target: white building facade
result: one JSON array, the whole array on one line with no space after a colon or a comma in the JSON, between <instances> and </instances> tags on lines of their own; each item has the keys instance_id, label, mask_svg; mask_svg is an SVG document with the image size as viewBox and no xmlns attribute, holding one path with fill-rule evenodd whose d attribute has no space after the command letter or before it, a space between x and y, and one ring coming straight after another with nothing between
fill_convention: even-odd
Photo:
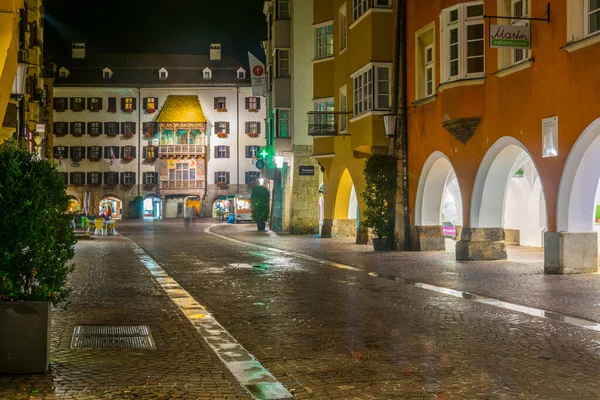
<instances>
[{"instance_id":1,"label":"white building facade","mask_svg":"<svg viewBox=\"0 0 600 400\"><path fill-rule=\"evenodd\" d=\"M145 199L143 209L145 217L164 218L183 217L189 204L196 204L201 216L213 216L215 202L230 194L248 192L258 181L260 172L254 165L259 148L265 145L264 127L265 113L261 98L254 98L244 66L228 57L222 59L219 45L211 45L211 56L171 55L98 55L91 59L76 58L59 66L54 92L53 156L72 196L93 215L103 206L110 205L116 217L134 217L132 201L139 196Z\"/></svg>"}]
</instances>

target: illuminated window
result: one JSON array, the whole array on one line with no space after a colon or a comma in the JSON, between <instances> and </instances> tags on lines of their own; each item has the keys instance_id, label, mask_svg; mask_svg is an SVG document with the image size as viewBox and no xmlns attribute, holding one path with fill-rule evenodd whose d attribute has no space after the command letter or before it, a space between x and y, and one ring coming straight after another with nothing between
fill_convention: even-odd
<instances>
[{"instance_id":1,"label":"illuminated window","mask_svg":"<svg viewBox=\"0 0 600 400\"><path fill-rule=\"evenodd\" d=\"M320 59L328 57L333 56L333 24L329 24L324 26L318 27L315 28L315 59Z\"/></svg>"},{"instance_id":2,"label":"illuminated window","mask_svg":"<svg viewBox=\"0 0 600 400\"><path fill-rule=\"evenodd\" d=\"M85 108L85 99L81 97L74 97L76 98L71 98L71 110L74 111L83 111Z\"/></svg>"},{"instance_id":3,"label":"illuminated window","mask_svg":"<svg viewBox=\"0 0 600 400\"><path fill-rule=\"evenodd\" d=\"M290 137L290 133L289 129L290 125L290 110L286 109L277 109L276 112L277 127L276 138L285 138Z\"/></svg>"}]
</instances>

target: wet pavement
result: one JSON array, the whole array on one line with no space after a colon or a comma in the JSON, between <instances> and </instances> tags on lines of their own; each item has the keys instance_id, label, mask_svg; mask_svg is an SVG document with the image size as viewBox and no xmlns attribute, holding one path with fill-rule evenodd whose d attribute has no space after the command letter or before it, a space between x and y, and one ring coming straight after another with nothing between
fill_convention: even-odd
<instances>
[{"instance_id":1,"label":"wet pavement","mask_svg":"<svg viewBox=\"0 0 600 400\"><path fill-rule=\"evenodd\" d=\"M249 357L295 398L319 399L500 399L533 398L553 399L600 398L600 332L530 315L420 286L406 284L405 280L477 294L518 304L599 320L596 301L600 284L599 275L573 276L544 276L534 254L530 262L459 263L451 253L374 253L369 246L353 245L349 239L328 239L255 232L251 225L215 226L211 231L226 237L204 232L213 222L199 223L189 231L179 221L121 223L119 231L137 243L118 237L79 243L77 247L77 268L71 282L74 292L70 308L54 312L52 372L46 376L16 377L0 376L0 398L108 398L252 398L242 374L231 363L235 357ZM149 325L157 349L118 349L70 350L72 327L82 324ZM275 247L286 251L270 250L262 246ZM228 238L254 243L245 244Z\"/></svg>"}]
</instances>

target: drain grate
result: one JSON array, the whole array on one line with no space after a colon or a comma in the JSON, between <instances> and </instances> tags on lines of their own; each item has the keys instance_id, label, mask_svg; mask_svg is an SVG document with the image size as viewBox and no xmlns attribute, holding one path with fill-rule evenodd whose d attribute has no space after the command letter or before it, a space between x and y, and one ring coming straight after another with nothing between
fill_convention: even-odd
<instances>
[{"instance_id":1,"label":"drain grate","mask_svg":"<svg viewBox=\"0 0 600 400\"><path fill-rule=\"evenodd\" d=\"M78 325L74 328L71 345L71 349L82 348L102 349L109 348L132 348L136 349L149 348L155 348L155 344L148 326L136 325L114 326L92 325Z\"/></svg>"}]
</instances>

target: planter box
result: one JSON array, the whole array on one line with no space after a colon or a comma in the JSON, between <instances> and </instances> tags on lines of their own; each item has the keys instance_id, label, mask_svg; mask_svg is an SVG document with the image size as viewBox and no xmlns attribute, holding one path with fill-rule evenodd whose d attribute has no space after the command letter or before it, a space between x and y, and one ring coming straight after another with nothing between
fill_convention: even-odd
<instances>
[{"instance_id":1,"label":"planter box","mask_svg":"<svg viewBox=\"0 0 600 400\"><path fill-rule=\"evenodd\" d=\"M0 302L0 373L21 373L25 374L36 373L47 373L50 357L51 331L51 307L50 302L43 302Z\"/></svg>"},{"instance_id":2,"label":"planter box","mask_svg":"<svg viewBox=\"0 0 600 400\"><path fill-rule=\"evenodd\" d=\"M374 238L372 239L374 250L375 251L390 251L392 248L392 240L389 238Z\"/></svg>"}]
</instances>

